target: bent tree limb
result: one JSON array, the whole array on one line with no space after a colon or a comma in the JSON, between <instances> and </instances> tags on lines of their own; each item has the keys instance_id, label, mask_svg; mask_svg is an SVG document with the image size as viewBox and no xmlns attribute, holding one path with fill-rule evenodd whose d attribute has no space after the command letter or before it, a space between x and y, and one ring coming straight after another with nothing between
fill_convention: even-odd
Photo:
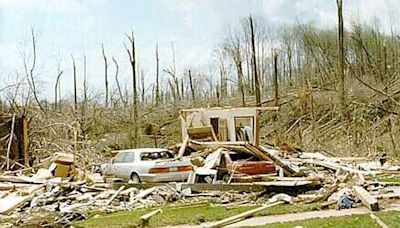
<instances>
[{"instance_id":1,"label":"bent tree limb","mask_svg":"<svg viewBox=\"0 0 400 228\"><path fill-rule=\"evenodd\" d=\"M355 76L358 81L365 86L370 89L386 97L390 100L395 104L398 106L400 106L400 102L399 102L390 95L388 93L384 92L383 91L373 87L365 82L359 78L360 77Z\"/></svg>"}]
</instances>

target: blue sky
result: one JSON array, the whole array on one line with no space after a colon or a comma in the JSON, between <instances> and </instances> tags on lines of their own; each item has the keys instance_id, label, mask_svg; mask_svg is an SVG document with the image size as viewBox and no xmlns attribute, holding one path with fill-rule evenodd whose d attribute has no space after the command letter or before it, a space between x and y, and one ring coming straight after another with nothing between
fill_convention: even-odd
<instances>
[{"instance_id":1,"label":"blue sky","mask_svg":"<svg viewBox=\"0 0 400 228\"><path fill-rule=\"evenodd\" d=\"M121 80L131 84L128 58L122 44L126 39L125 34L134 29L136 36L139 64L146 74L147 82L152 83L155 77L155 44L159 43L161 64L162 69L171 64L171 42L174 42L178 73L189 67L208 68L213 62L213 49L220 40L229 25L233 25L251 13L257 16L262 16L267 19L267 25L271 27L283 24L293 24L299 22L312 22L320 26L327 27L336 25L336 4L334 0L206 0L0 0L0 75L1 79L0 88L15 80L15 71L22 72L22 52L30 53L29 38L30 26L37 36L38 64L37 73L42 96L48 96L52 94L58 63L65 72L62 78L62 84L68 88L66 93L71 93L72 78L70 54L74 55L77 62L78 78L82 80L82 56L86 54L88 61L88 78L90 86L94 89L103 88L103 65L101 53L101 43L103 43L109 59L114 56L120 64ZM373 23L375 17L379 19L382 30L388 31L392 23L397 30L398 26L397 18L400 14L399 0L344 0L345 21L360 20L367 23ZM111 62L109 74L113 84L114 67Z\"/></svg>"}]
</instances>

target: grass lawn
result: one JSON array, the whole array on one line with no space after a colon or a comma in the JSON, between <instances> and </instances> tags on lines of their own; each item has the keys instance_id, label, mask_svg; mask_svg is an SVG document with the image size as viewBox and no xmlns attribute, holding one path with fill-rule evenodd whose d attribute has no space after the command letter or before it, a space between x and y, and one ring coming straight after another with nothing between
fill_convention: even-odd
<instances>
[{"instance_id":1,"label":"grass lawn","mask_svg":"<svg viewBox=\"0 0 400 228\"><path fill-rule=\"evenodd\" d=\"M399 183L400 185L400 176L396 175L381 175L383 176L378 176L377 178L380 182L384 182Z\"/></svg>"},{"instance_id":2,"label":"grass lawn","mask_svg":"<svg viewBox=\"0 0 400 228\"><path fill-rule=\"evenodd\" d=\"M391 211L389 212L377 212L376 215L386 224L390 227L400 227L400 211Z\"/></svg>"},{"instance_id":3,"label":"grass lawn","mask_svg":"<svg viewBox=\"0 0 400 228\"><path fill-rule=\"evenodd\" d=\"M380 226L371 218L369 214L359 215L336 217L319 219L310 219L293 222L281 223L270 224L262 227L271 228L292 228L296 226L301 226L305 228L335 227L341 228L342 227L352 227L356 228L360 227L365 228L379 228ZM378 217L386 224L391 228L400 227L400 211L391 211L389 212L380 212L376 213L377 218Z\"/></svg>"},{"instance_id":4,"label":"grass lawn","mask_svg":"<svg viewBox=\"0 0 400 228\"><path fill-rule=\"evenodd\" d=\"M242 207L229 210L221 206L202 205L202 206L186 208L163 207L163 212L153 217L150 221L150 226L155 227L168 225L191 224L197 224L201 222L217 221L257 207L255 206ZM112 228L110 227L132 226L138 222L140 217L141 216L155 209L144 209L131 212L120 212L107 215L103 215L97 218L90 218L86 221L74 223L74 227L103 227ZM310 204L306 205L279 205L275 207L267 209L256 214L256 216L291 213L307 211L319 210L318 204Z\"/></svg>"}]
</instances>

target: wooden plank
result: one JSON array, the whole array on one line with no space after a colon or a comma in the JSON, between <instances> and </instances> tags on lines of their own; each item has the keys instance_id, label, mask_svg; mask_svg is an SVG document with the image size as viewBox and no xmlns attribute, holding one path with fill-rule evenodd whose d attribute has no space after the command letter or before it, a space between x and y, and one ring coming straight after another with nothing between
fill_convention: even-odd
<instances>
[{"instance_id":1,"label":"wooden plank","mask_svg":"<svg viewBox=\"0 0 400 228\"><path fill-rule=\"evenodd\" d=\"M109 205L118 195L125 187L124 185L120 187L117 191L118 192L115 192L113 196L106 202L106 205Z\"/></svg>"},{"instance_id":2,"label":"wooden plank","mask_svg":"<svg viewBox=\"0 0 400 228\"><path fill-rule=\"evenodd\" d=\"M18 191L22 194L20 195L30 195L37 192L41 191L45 189L45 185L43 184L40 185L32 185L26 188L20 189L20 191Z\"/></svg>"},{"instance_id":3,"label":"wooden plank","mask_svg":"<svg viewBox=\"0 0 400 228\"><path fill-rule=\"evenodd\" d=\"M308 180L294 180L292 181L275 181L257 182L253 182L253 184L265 186L273 186L292 187L296 186L313 185L317 185L321 184L319 182L315 182Z\"/></svg>"},{"instance_id":4,"label":"wooden plank","mask_svg":"<svg viewBox=\"0 0 400 228\"><path fill-rule=\"evenodd\" d=\"M23 176L16 176L2 175L4 176L0 176L0 182L4 182L21 183L36 183L41 184L45 182L37 180L36 180L29 177Z\"/></svg>"},{"instance_id":5,"label":"wooden plank","mask_svg":"<svg viewBox=\"0 0 400 228\"><path fill-rule=\"evenodd\" d=\"M32 199L33 195L28 195L30 196L10 196L0 199L0 214L7 214L11 212L19 207L24 205L26 203Z\"/></svg>"},{"instance_id":6,"label":"wooden plank","mask_svg":"<svg viewBox=\"0 0 400 228\"><path fill-rule=\"evenodd\" d=\"M182 158L186 149L186 148L188 144L189 139L189 135L187 135L184 140L178 152L177 158Z\"/></svg>"},{"instance_id":7,"label":"wooden plank","mask_svg":"<svg viewBox=\"0 0 400 228\"><path fill-rule=\"evenodd\" d=\"M141 227L147 227L149 225L149 221L151 217L155 216L157 214L162 212L162 210L160 209L156 209L158 210L155 210L144 215L140 217L141 225Z\"/></svg>"},{"instance_id":8,"label":"wooden plank","mask_svg":"<svg viewBox=\"0 0 400 228\"><path fill-rule=\"evenodd\" d=\"M351 173L366 175L375 175L381 173L378 171L367 171L359 170L342 165L336 163L324 161L314 160L306 160L307 163L313 164L318 166L322 166L329 169L336 171L340 169Z\"/></svg>"},{"instance_id":9,"label":"wooden plank","mask_svg":"<svg viewBox=\"0 0 400 228\"><path fill-rule=\"evenodd\" d=\"M271 153L265 148L261 146L255 146L250 144L246 144L245 147L255 154L257 156L265 160L271 160L277 165L281 167L285 172L285 174L290 175L292 175L298 173L298 170L295 169L289 165L288 166L288 161L285 161Z\"/></svg>"},{"instance_id":10,"label":"wooden plank","mask_svg":"<svg viewBox=\"0 0 400 228\"><path fill-rule=\"evenodd\" d=\"M353 186L353 188L357 197L362 201L363 205L364 205L373 211L378 211L379 209L379 207L377 199L370 195L368 191L364 188L360 186Z\"/></svg>"},{"instance_id":11,"label":"wooden plank","mask_svg":"<svg viewBox=\"0 0 400 228\"><path fill-rule=\"evenodd\" d=\"M130 199L130 204L136 203L138 201L142 199L150 194L157 189L155 188L157 187L152 187L147 189L146 189L139 192L137 195Z\"/></svg>"},{"instance_id":12,"label":"wooden plank","mask_svg":"<svg viewBox=\"0 0 400 228\"><path fill-rule=\"evenodd\" d=\"M204 226L210 228L211 228L227 226L228 225L242 220L260 211L279 205L284 204L284 202L283 201L279 201L274 203L273 203L262 206L258 208L254 209L235 215L216 222L208 226Z\"/></svg>"},{"instance_id":13,"label":"wooden plank","mask_svg":"<svg viewBox=\"0 0 400 228\"><path fill-rule=\"evenodd\" d=\"M384 223L380 218L375 215L376 214L371 213L370 216L380 227L385 228L389 228L389 226Z\"/></svg>"}]
</instances>

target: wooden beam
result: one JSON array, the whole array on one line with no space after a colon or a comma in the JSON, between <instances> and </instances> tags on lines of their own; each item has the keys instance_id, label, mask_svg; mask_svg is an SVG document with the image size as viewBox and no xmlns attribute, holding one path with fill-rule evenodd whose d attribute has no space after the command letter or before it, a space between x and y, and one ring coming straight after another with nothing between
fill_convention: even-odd
<instances>
[{"instance_id":1,"label":"wooden beam","mask_svg":"<svg viewBox=\"0 0 400 228\"><path fill-rule=\"evenodd\" d=\"M370 216L380 227L385 228L389 228L389 226L384 223L380 218L375 215L376 214L371 213Z\"/></svg>"},{"instance_id":2,"label":"wooden beam","mask_svg":"<svg viewBox=\"0 0 400 228\"><path fill-rule=\"evenodd\" d=\"M344 171L357 174L368 175L374 175L379 174L379 171L368 171L360 170L352 168L346 166L331 162L326 161L312 160L306 159L305 162L319 166L320 166L336 171L340 169L344 170Z\"/></svg>"},{"instance_id":3,"label":"wooden beam","mask_svg":"<svg viewBox=\"0 0 400 228\"><path fill-rule=\"evenodd\" d=\"M353 186L353 188L357 197L361 200L363 204L371 210L374 211L378 211L379 209L379 207L377 199L371 196L368 191L364 188L360 186Z\"/></svg>"},{"instance_id":4,"label":"wooden beam","mask_svg":"<svg viewBox=\"0 0 400 228\"><path fill-rule=\"evenodd\" d=\"M120 187L114 194L106 203L106 205L109 205L119 194L125 187L124 185Z\"/></svg>"},{"instance_id":5,"label":"wooden beam","mask_svg":"<svg viewBox=\"0 0 400 228\"><path fill-rule=\"evenodd\" d=\"M33 198L34 194L27 196L10 196L0 199L0 214L7 214L22 206Z\"/></svg>"},{"instance_id":6,"label":"wooden beam","mask_svg":"<svg viewBox=\"0 0 400 228\"><path fill-rule=\"evenodd\" d=\"M277 201L277 202L265 205L258 208L254 209L235 215L216 222L208 226L204 226L210 228L211 228L227 226L228 225L242 220L253 215L258 212L266 209L272 207L283 204L285 203L282 201Z\"/></svg>"},{"instance_id":7,"label":"wooden beam","mask_svg":"<svg viewBox=\"0 0 400 228\"><path fill-rule=\"evenodd\" d=\"M178 152L177 158L179 158L183 157L185 151L188 144L189 139L189 135L187 135L184 140Z\"/></svg>"},{"instance_id":8,"label":"wooden beam","mask_svg":"<svg viewBox=\"0 0 400 228\"><path fill-rule=\"evenodd\" d=\"M158 210L155 210L144 215L140 217L141 227L147 227L149 225L149 221L151 217L155 216L157 214L162 212L162 210L160 209L156 209Z\"/></svg>"},{"instance_id":9,"label":"wooden beam","mask_svg":"<svg viewBox=\"0 0 400 228\"><path fill-rule=\"evenodd\" d=\"M281 167L285 172L285 174L290 175L292 175L298 173L299 171L295 169L291 166L290 165L288 161L285 161L277 156L276 156L269 151L265 148L261 146L255 146L250 144L246 144L245 147L255 154L257 156L265 160L272 160L276 165Z\"/></svg>"}]
</instances>

